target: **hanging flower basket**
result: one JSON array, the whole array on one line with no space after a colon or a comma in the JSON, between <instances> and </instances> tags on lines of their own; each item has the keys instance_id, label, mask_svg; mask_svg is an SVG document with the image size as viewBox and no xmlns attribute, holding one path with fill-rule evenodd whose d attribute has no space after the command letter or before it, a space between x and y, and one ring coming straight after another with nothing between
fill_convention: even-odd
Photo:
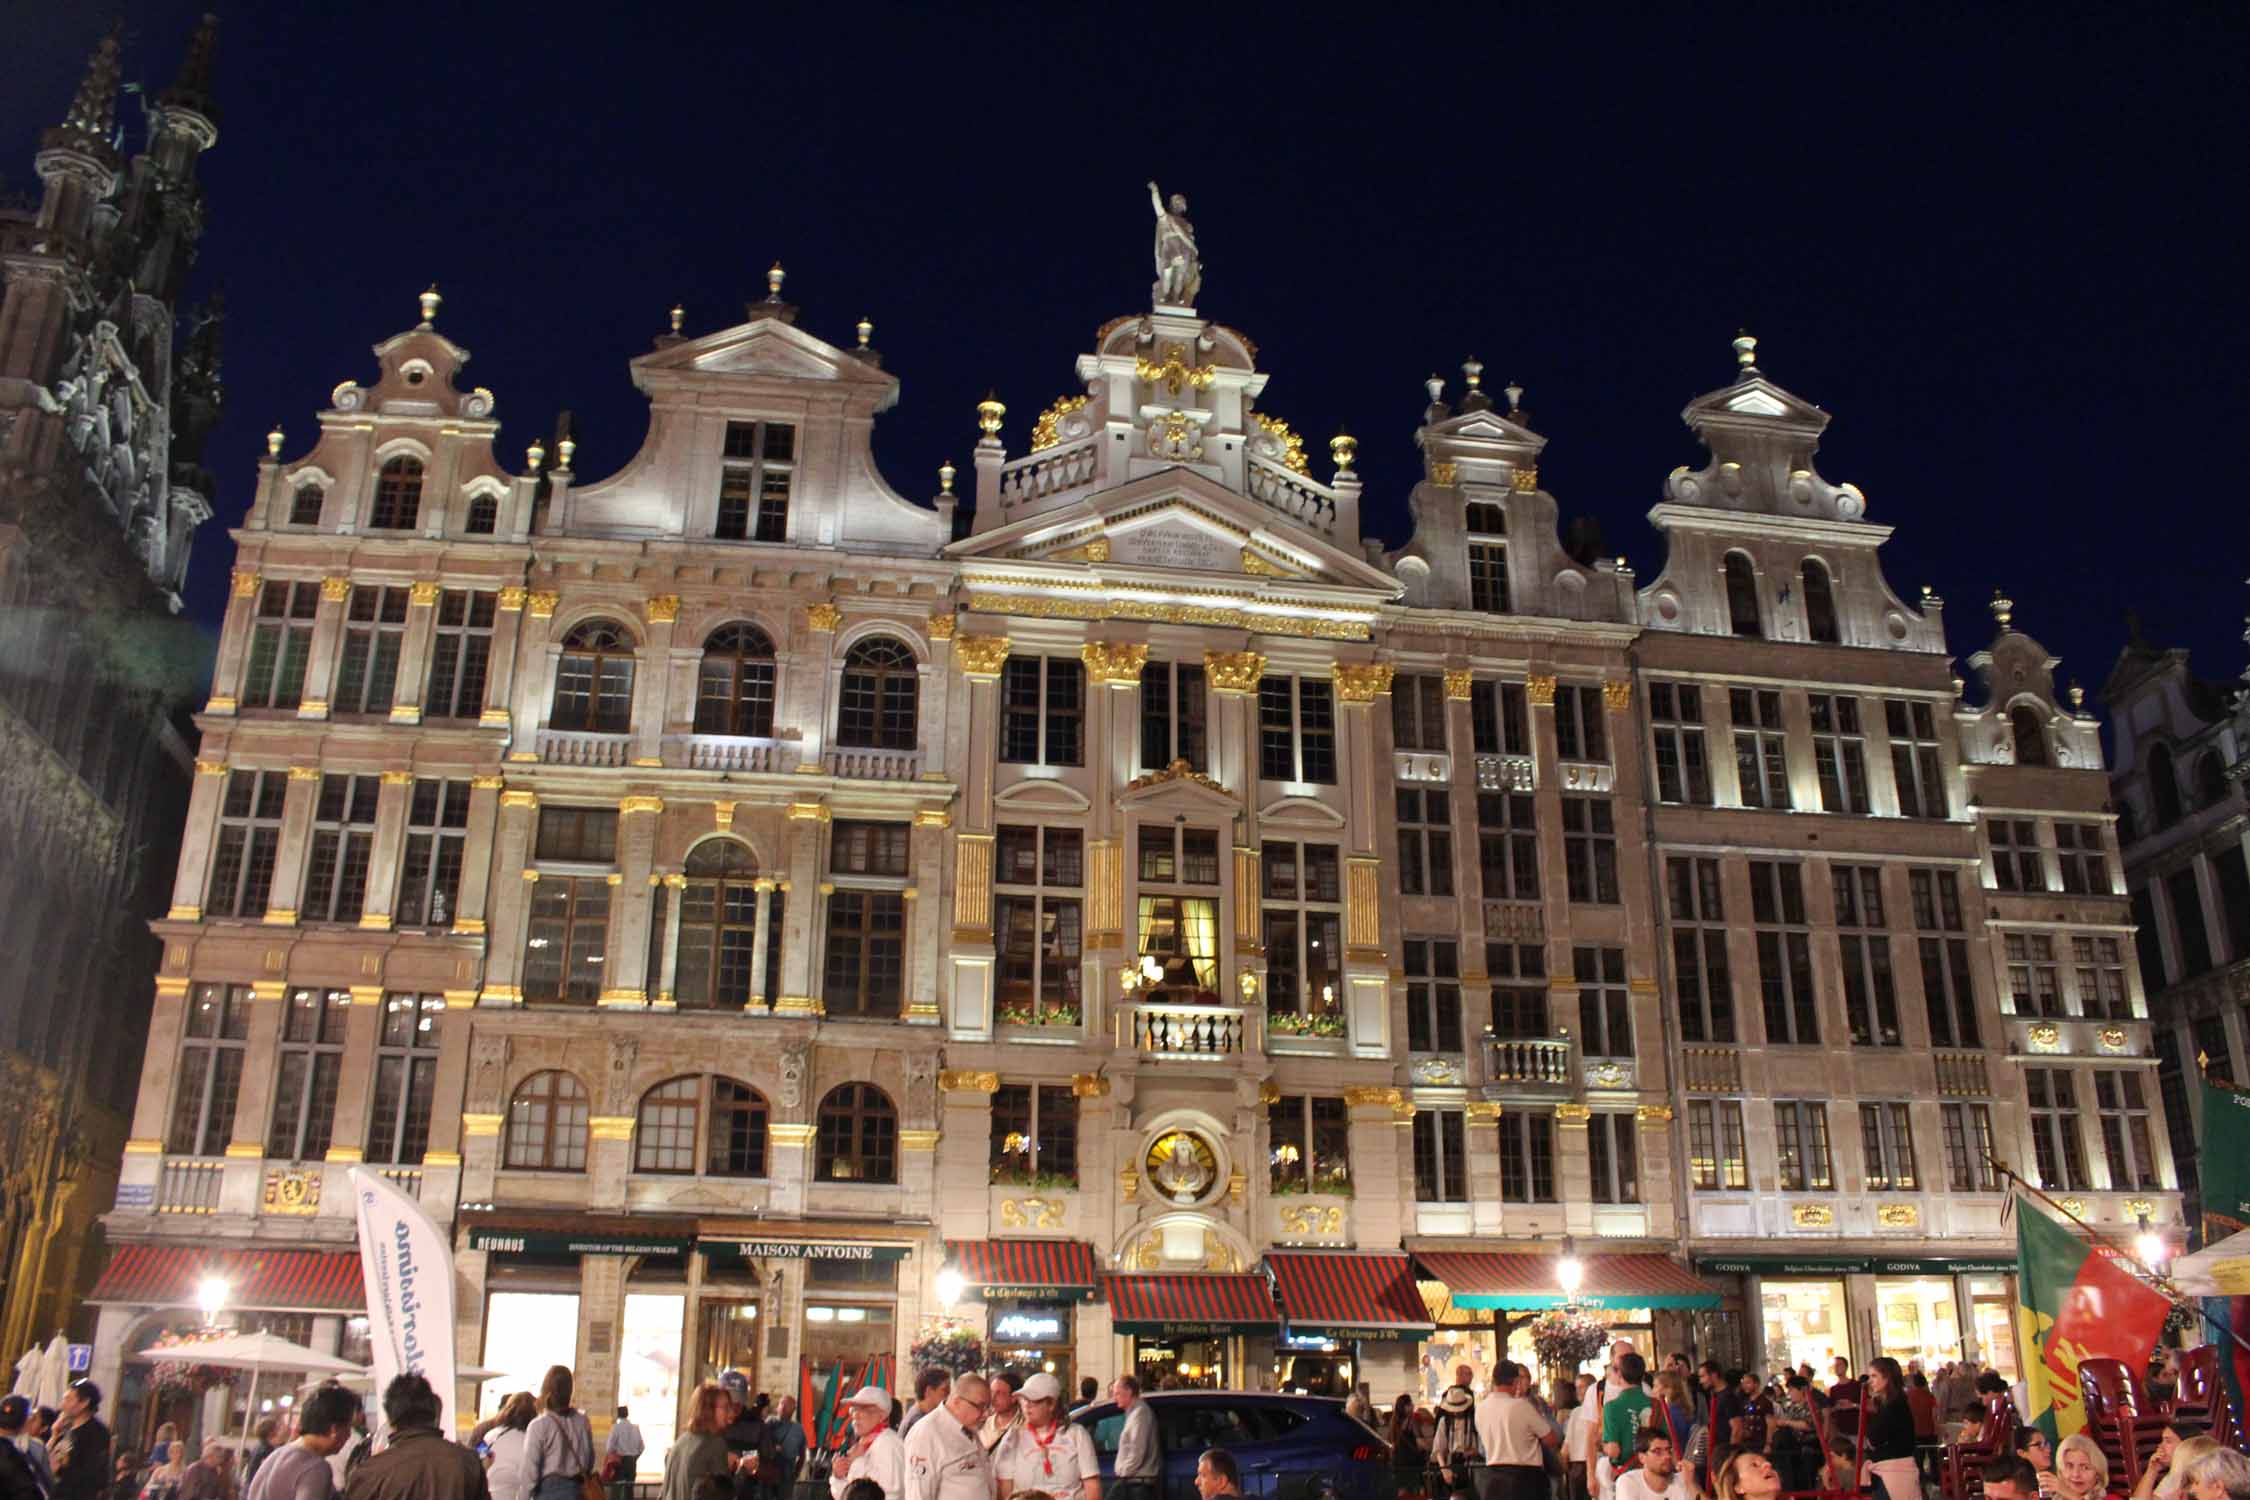
<instances>
[{"instance_id":1,"label":"hanging flower basket","mask_svg":"<svg viewBox=\"0 0 2250 1500\"><path fill-rule=\"evenodd\" d=\"M230 1383L237 1373L229 1367L169 1359L151 1362L150 1387L159 1400L175 1399L181 1396L200 1396L218 1386ZM190 1346L224 1336L223 1331L167 1331L155 1339L151 1348L169 1348Z\"/></svg>"},{"instance_id":2,"label":"hanging flower basket","mask_svg":"<svg viewBox=\"0 0 2250 1500\"><path fill-rule=\"evenodd\" d=\"M980 1369L984 1363L984 1351L981 1339L965 1323L952 1319L939 1319L927 1328L909 1348L909 1359L918 1368L935 1367L944 1369L956 1376Z\"/></svg>"},{"instance_id":3,"label":"hanging flower basket","mask_svg":"<svg viewBox=\"0 0 2250 1500\"><path fill-rule=\"evenodd\" d=\"M1533 1320L1528 1329L1535 1350L1542 1365L1551 1369L1574 1371L1584 1362L1600 1352L1609 1335L1609 1330L1600 1323L1568 1309L1550 1309Z\"/></svg>"}]
</instances>

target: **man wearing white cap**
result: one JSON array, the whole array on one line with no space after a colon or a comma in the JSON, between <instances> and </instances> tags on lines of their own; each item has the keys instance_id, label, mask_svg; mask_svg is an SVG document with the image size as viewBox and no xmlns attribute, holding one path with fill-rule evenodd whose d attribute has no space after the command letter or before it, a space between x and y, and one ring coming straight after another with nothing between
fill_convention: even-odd
<instances>
[{"instance_id":1,"label":"man wearing white cap","mask_svg":"<svg viewBox=\"0 0 2250 1500\"><path fill-rule=\"evenodd\" d=\"M831 1500L841 1500L847 1485L854 1479L867 1479L881 1486L884 1500L902 1500L905 1484L905 1462L903 1442L888 1425L893 1403L888 1393L878 1387L863 1386L844 1399L852 1425L852 1441L836 1458L830 1474Z\"/></svg>"},{"instance_id":2,"label":"man wearing white cap","mask_svg":"<svg viewBox=\"0 0 2250 1500\"><path fill-rule=\"evenodd\" d=\"M1089 1430L1067 1420L1061 1409L1061 1388L1054 1375L1042 1372L1030 1377L1019 1396L1025 1412L1023 1423L1003 1439L995 1455L1000 1500L1019 1492L1043 1492L1059 1500L1101 1500L1098 1460Z\"/></svg>"},{"instance_id":3,"label":"man wearing white cap","mask_svg":"<svg viewBox=\"0 0 2250 1500\"><path fill-rule=\"evenodd\" d=\"M948 1397L907 1435L904 1450L906 1467L905 1500L994 1500L994 1463L977 1435L990 1404L988 1384L981 1375L965 1374L953 1383Z\"/></svg>"}]
</instances>

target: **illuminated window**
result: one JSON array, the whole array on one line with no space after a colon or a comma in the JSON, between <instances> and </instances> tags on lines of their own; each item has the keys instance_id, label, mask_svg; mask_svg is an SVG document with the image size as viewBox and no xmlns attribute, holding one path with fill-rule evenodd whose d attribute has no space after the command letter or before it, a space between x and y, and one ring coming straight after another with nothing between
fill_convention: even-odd
<instances>
[{"instance_id":1,"label":"illuminated window","mask_svg":"<svg viewBox=\"0 0 2250 1500\"><path fill-rule=\"evenodd\" d=\"M816 1178L829 1182L896 1183L897 1121L895 1108L885 1092L869 1084L845 1084L833 1090L821 1100L816 1117Z\"/></svg>"}]
</instances>

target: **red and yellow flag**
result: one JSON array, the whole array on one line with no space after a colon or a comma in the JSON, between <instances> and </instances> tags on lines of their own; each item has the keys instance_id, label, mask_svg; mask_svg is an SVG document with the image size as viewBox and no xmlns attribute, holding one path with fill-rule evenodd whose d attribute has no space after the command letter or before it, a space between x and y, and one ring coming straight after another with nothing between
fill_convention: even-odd
<instances>
[{"instance_id":1,"label":"red and yellow flag","mask_svg":"<svg viewBox=\"0 0 2250 1500\"><path fill-rule=\"evenodd\" d=\"M2127 1267L2049 1216L2030 1201L2019 1197L2015 1208L2019 1227L2018 1346L2025 1363L2029 1410L2022 1419L2043 1429L2054 1443L2086 1427L2078 1376L2080 1363L2089 1358L2116 1358L2136 1372L2143 1370L2161 1334L2171 1304L2165 1296L2139 1280Z\"/></svg>"}]
</instances>

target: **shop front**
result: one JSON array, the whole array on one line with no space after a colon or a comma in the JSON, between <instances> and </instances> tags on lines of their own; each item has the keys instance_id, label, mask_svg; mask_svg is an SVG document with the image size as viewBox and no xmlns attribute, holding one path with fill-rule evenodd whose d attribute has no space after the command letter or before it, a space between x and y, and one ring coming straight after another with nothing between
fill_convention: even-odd
<instances>
[{"instance_id":1,"label":"shop front","mask_svg":"<svg viewBox=\"0 0 2250 1500\"><path fill-rule=\"evenodd\" d=\"M1810 1366L1822 1372L1839 1356L1858 1369L1877 1355L1920 1364L1929 1372L1949 1361L1972 1358L2013 1379L2017 1369L2011 1314L2013 1261L1996 1258L1837 1257L1699 1257L1698 1269L1713 1276L1742 1276L1762 1340L1753 1361L1762 1368Z\"/></svg>"},{"instance_id":2,"label":"shop front","mask_svg":"<svg viewBox=\"0 0 2250 1500\"><path fill-rule=\"evenodd\" d=\"M1249 1381L1249 1340L1272 1341L1280 1335L1280 1318L1264 1275L1243 1273L1111 1274L1102 1278L1115 1333L1128 1340L1128 1363L1145 1390L1245 1388Z\"/></svg>"},{"instance_id":3,"label":"shop front","mask_svg":"<svg viewBox=\"0 0 2250 1500\"><path fill-rule=\"evenodd\" d=\"M1531 1318L1544 1310L1571 1306L1602 1323L1653 1361L1660 1350L1688 1345L1689 1317L1709 1314L1723 1305L1723 1293L1665 1255L1620 1253L1579 1256L1576 1290L1565 1290L1561 1256L1528 1252L1480 1252L1432 1249L1415 1252L1424 1302L1438 1315L1436 1329L1420 1344L1408 1390L1451 1384L1456 1366L1470 1364L1479 1390L1488 1383L1491 1366L1502 1356L1558 1376L1540 1366L1528 1327ZM1597 1371L1606 1355L1586 1363L1587 1373Z\"/></svg>"},{"instance_id":4,"label":"shop front","mask_svg":"<svg viewBox=\"0 0 2250 1500\"><path fill-rule=\"evenodd\" d=\"M983 1303L986 1318L985 1339L988 1364L1026 1374L1043 1372L1054 1375L1066 1391L1075 1391L1078 1368L1076 1356L1078 1308L1093 1301L1099 1285L1092 1245L1080 1240L947 1240L946 1257L939 1277L957 1276L963 1296L971 1296Z\"/></svg>"},{"instance_id":5,"label":"shop front","mask_svg":"<svg viewBox=\"0 0 2250 1500\"><path fill-rule=\"evenodd\" d=\"M1409 1257L1393 1252L1325 1252L1274 1249L1264 1257L1284 1322L1273 1360L1278 1389L1347 1397L1358 1382L1390 1395L1416 1388L1419 1354L1436 1327L1417 1285Z\"/></svg>"}]
</instances>

